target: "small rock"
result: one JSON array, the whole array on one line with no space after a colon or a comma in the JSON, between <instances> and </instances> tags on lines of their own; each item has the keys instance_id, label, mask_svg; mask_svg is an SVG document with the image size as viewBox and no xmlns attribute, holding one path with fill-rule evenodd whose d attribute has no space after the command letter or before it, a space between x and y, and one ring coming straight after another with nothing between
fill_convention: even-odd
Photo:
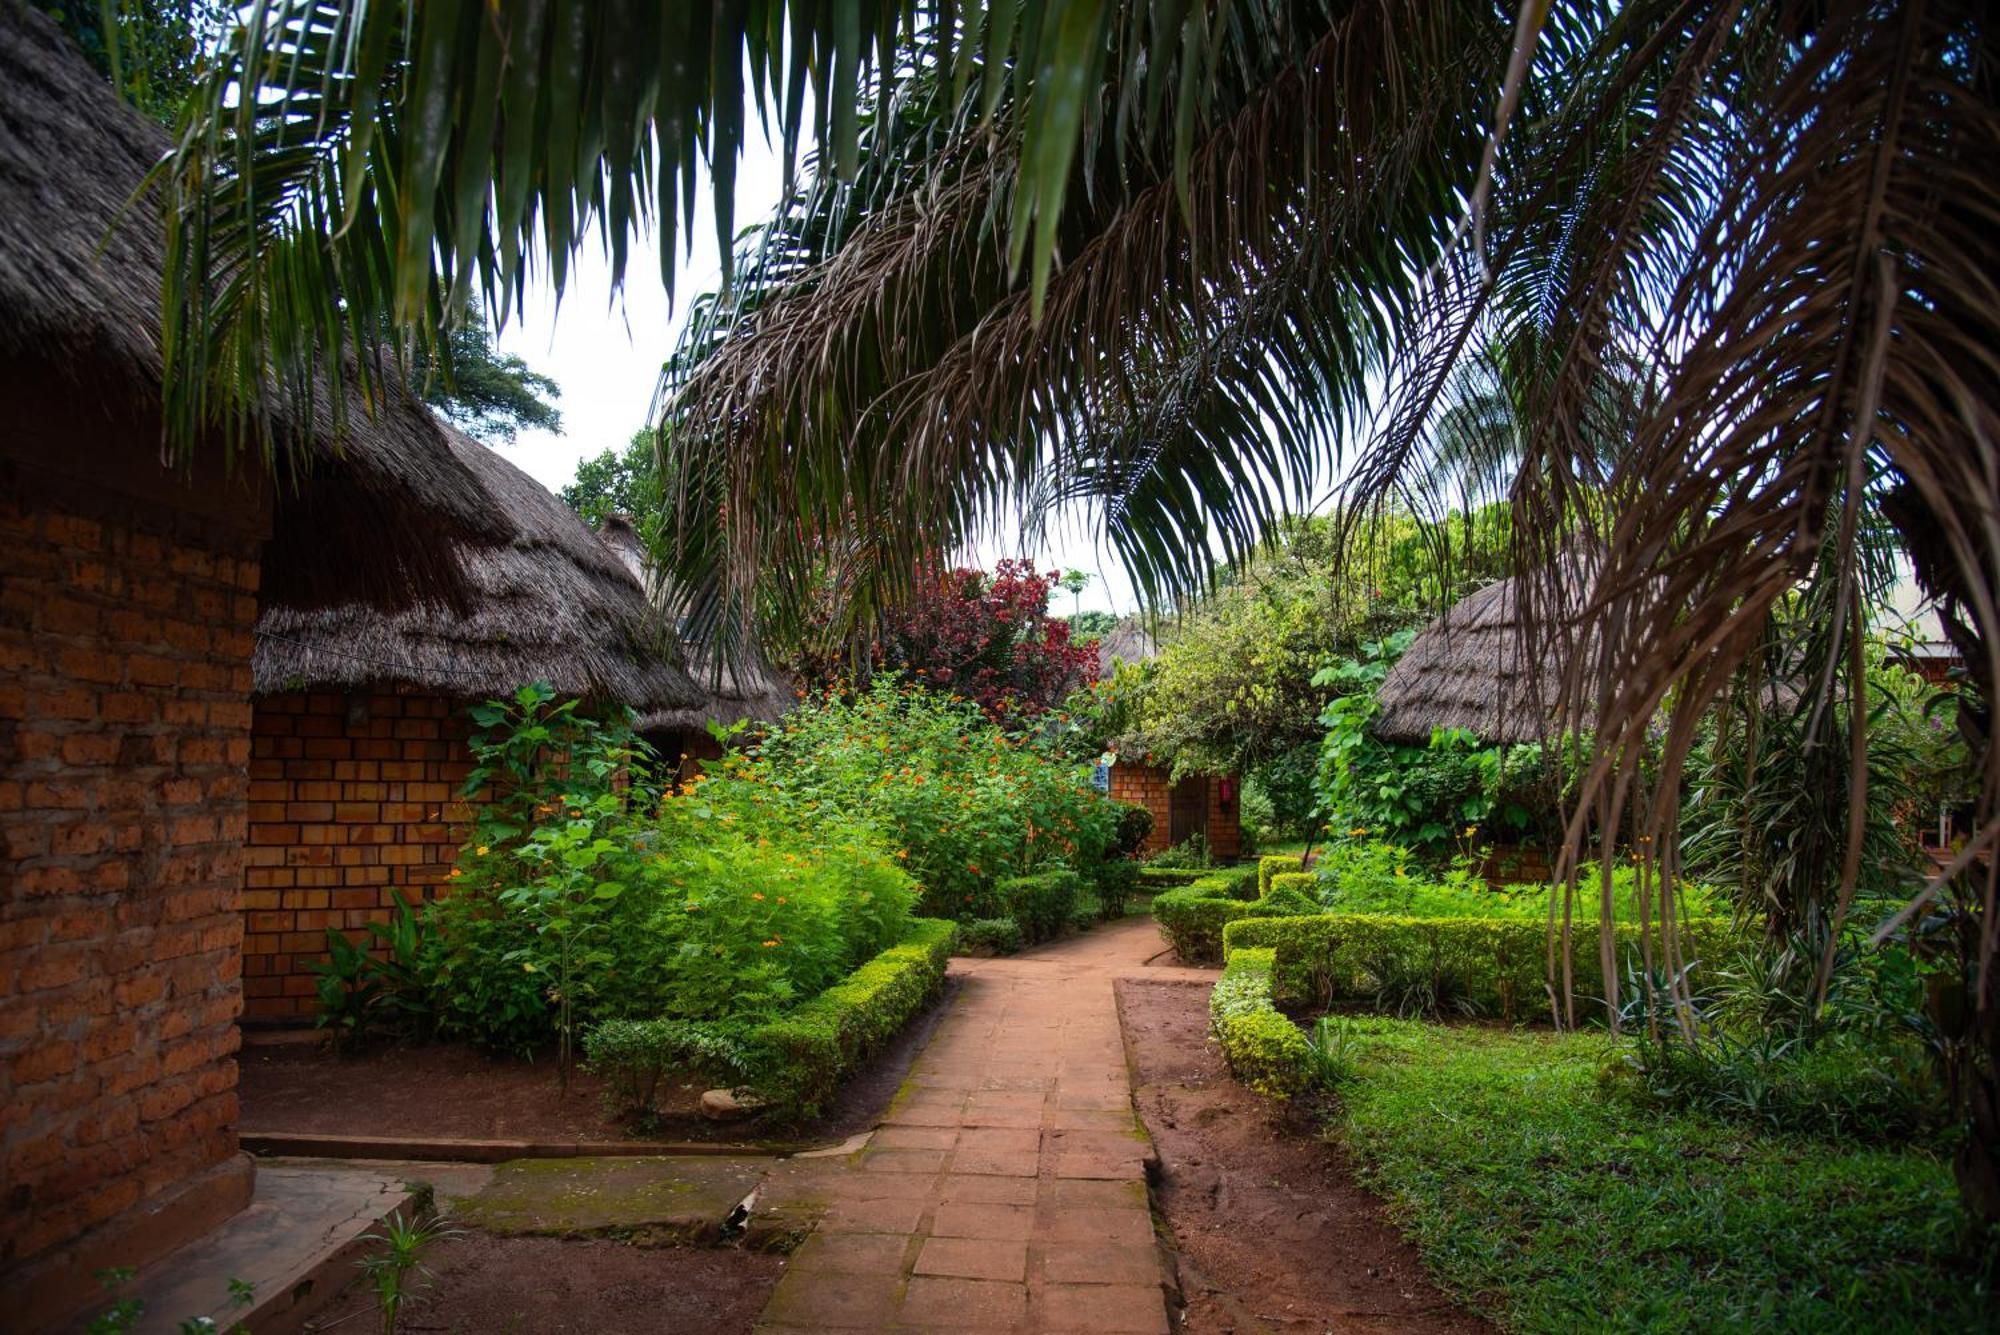
<instances>
[{"instance_id":1,"label":"small rock","mask_svg":"<svg viewBox=\"0 0 2000 1335\"><path fill-rule=\"evenodd\" d=\"M701 1097L699 1107L701 1115L708 1120L722 1122L742 1120L755 1115L766 1106L767 1101L746 1091L740 1092L718 1088L707 1090Z\"/></svg>"}]
</instances>

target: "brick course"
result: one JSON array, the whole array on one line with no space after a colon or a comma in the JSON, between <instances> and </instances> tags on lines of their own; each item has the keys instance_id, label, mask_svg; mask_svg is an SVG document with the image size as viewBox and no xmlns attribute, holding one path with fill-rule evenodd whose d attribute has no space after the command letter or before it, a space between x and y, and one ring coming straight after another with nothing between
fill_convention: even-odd
<instances>
[{"instance_id":1,"label":"brick course","mask_svg":"<svg viewBox=\"0 0 2000 1335\"><path fill-rule=\"evenodd\" d=\"M61 499L8 472L0 489L0 1161L0 1288L7 1273L234 1157L241 928L238 904L247 816L252 635L260 567L255 535L204 530L191 519L134 503Z\"/></svg>"},{"instance_id":2,"label":"brick course","mask_svg":"<svg viewBox=\"0 0 2000 1335\"><path fill-rule=\"evenodd\" d=\"M471 811L458 795L471 766L462 703L420 694L304 692L260 698L255 704L248 790L248 848L244 851L242 893L245 1015L251 1021L294 1022L312 1018L315 980L309 966L326 958L325 933L330 926L360 941L367 921L385 919L399 898L415 904L435 896L448 878Z\"/></svg>"}]
</instances>

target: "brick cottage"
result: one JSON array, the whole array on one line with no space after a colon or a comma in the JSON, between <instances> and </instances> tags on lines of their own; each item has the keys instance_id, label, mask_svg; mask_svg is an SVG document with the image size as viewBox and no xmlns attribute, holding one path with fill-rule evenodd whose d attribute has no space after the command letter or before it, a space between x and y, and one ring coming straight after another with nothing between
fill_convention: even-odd
<instances>
[{"instance_id":1,"label":"brick cottage","mask_svg":"<svg viewBox=\"0 0 2000 1335\"><path fill-rule=\"evenodd\" d=\"M1152 855L1201 834L1216 861L1231 862L1240 856L1242 847L1237 780L1234 776L1195 774L1174 780L1170 767L1148 763L1150 757L1137 762L1122 759L1111 769L1110 794L1115 800L1145 807L1153 816L1153 827L1138 851L1141 856Z\"/></svg>"},{"instance_id":2,"label":"brick cottage","mask_svg":"<svg viewBox=\"0 0 2000 1335\"><path fill-rule=\"evenodd\" d=\"M44 16L0 0L0 390L9 409L0 437L0 1281L10 1330L46 1326L93 1295L98 1267L145 1264L244 1206L255 1172L236 1146L235 1052L241 992L243 846L249 823L253 630L263 608L337 600L398 607L418 598L465 602L451 550L504 539L497 507L420 409L393 403L371 422L351 403L356 427L339 448L326 421L279 418L280 453L301 466L282 486L247 465L225 475L220 441L200 442L187 463L161 463L160 218L150 206L120 211L167 144L163 132L125 107Z\"/></svg>"}]
</instances>

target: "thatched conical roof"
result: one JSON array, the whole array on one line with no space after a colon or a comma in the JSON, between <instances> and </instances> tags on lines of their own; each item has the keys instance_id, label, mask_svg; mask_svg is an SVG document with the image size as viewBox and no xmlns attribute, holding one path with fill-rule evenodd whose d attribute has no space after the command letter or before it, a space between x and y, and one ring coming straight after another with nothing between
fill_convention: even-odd
<instances>
[{"instance_id":1,"label":"thatched conical roof","mask_svg":"<svg viewBox=\"0 0 2000 1335\"><path fill-rule=\"evenodd\" d=\"M13 0L0 0L0 385L14 414L55 427L77 442L74 458L26 460L41 470L67 471L97 485L115 485L105 464L112 447L122 449L173 485L181 478L151 462L160 442L163 366L159 340L164 241L156 197L127 204L170 145L165 131L126 105L48 18ZM443 556L445 539L498 540L506 527L424 408L399 389L372 419L357 392L349 393L347 433L337 439L324 401L312 415L279 412L276 431L309 467L309 477L279 483L264 588L295 600L367 597L389 605L413 595L456 596L455 570ZM195 485L247 511L260 505L241 464L230 487L221 482L220 443L211 443L196 461Z\"/></svg>"},{"instance_id":2,"label":"thatched conical roof","mask_svg":"<svg viewBox=\"0 0 2000 1335\"><path fill-rule=\"evenodd\" d=\"M456 553L474 597L463 611L427 602L389 613L359 602L330 606L268 606L256 626L255 690L265 695L303 689L407 688L464 700L500 696L532 681L547 681L561 694L629 706L641 713L696 706L704 697L681 666L678 646L624 565L565 504L499 454L450 427L443 428L452 452L511 526L507 542L497 547L461 545Z\"/></svg>"},{"instance_id":3,"label":"thatched conical roof","mask_svg":"<svg viewBox=\"0 0 2000 1335\"><path fill-rule=\"evenodd\" d=\"M1128 616L1123 618L1097 642L1099 677L1110 677L1116 664L1136 664L1153 657L1156 652L1156 642L1137 616Z\"/></svg>"},{"instance_id":4,"label":"thatched conical roof","mask_svg":"<svg viewBox=\"0 0 2000 1335\"><path fill-rule=\"evenodd\" d=\"M1550 732L1561 699L1564 635L1544 632L1531 654L1523 637L1520 604L1528 591L1518 577L1500 580L1474 592L1427 625L1392 668L1376 694L1379 708L1372 730L1383 740L1414 745L1425 744L1437 728L1465 728L1491 743L1538 741ZM1572 556L1557 565L1554 576L1572 583L1589 579L1590 563Z\"/></svg>"},{"instance_id":5,"label":"thatched conical roof","mask_svg":"<svg viewBox=\"0 0 2000 1335\"><path fill-rule=\"evenodd\" d=\"M760 660L745 669L734 668L703 651L689 655L688 669L702 698L693 704L644 712L638 726L644 732L699 732L711 721L727 725L738 721L775 722L796 702L789 684ZM598 530L598 537L642 587L650 587L645 548L630 518L622 514L606 515Z\"/></svg>"}]
</instances>

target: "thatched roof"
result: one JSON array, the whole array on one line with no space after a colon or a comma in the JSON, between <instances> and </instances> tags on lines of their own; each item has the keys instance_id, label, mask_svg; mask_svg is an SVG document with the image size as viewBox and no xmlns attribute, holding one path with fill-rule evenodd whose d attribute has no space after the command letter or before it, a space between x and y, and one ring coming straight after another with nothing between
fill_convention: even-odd
<instances>
[{"instance_id":1,"label":"thatched roof","mask_svg":"<svg viewBox=\"0 0 2000 1335\"><path fill-rule=\"evenodd\" d=\"M691 705L649 712L640 717L639 728L647 732L699 732L711 721L727 724L739 721L776 722L796 701L788 682L760 661L740 672L707 653L691 654L688 669L703 698ZM649 582L646 552L632 521L625 515L606 515L598 531L598 538L617 555L631 577L643 587Z\"/></svg>"},{"instance_id":2,"label":"thatched roof","mask_svg":"<svg viewBox=\"0 0 2000 1335\"><path fill-rule=\"evenodd\" d=\"M1136 664L1152 657L1156 652L1156 641L1135 616L1129 616L1120 620L1110 632L1100 638L1097 643L1099 677L1109 677L1117 663Z\"/></svg>"},{"instance_id":3,"label":"thatched roof","mask_svg":"<svg viewBox=\"0 0 2000 1335\"><path fill-rule=\"evenodd\" d=\"M1515 578L1488 585L1465 598L1423 629L1390 671L1377 694L1379 711L1372 730L1383 740L1416 745L1426 743L1436 728L1466 728L1488 742L1507 743L1539 740L1548 733L1559 701L1563 670L1553 634L1541 638L1549 644L1531 662L1522 640L1518 603L1523 590ZM1563 579L1587 578L1585 564L1572 558L1560 567Z\"/></svg>"},{"instance_id":4,"label":"thatched roof","mask_svg":"<svg viewBox=\"0 0 2000 1335\"><path fill-rule=\"evenodd\" d=\"M463 613L430 603L386 613L364 604L267 607L257 626L255 689L261 695L304 689L410 688L462 700L498 696L533 681L547 681L561 694L626 705L642 713L695 706L704 697L680 665L677 641L664 628L626 567L565 504L493 450L449 427L443 428L455 458L476 478L493 509L511 523L508 541L499 547L459 546L456 553L475 599Z\"/></svg>"},{"instance_id":5,"label":"thatched roof","mask_svg":"<svg viewBox=\"0 0 2000 1335\"><path fill-rule=\"evenodd\" d=\"M126 106L49 19L14 0L0 0L0 383L16 411L31 409L73 431L84 465L110 441L137 445L140 458L156 449L160 434L162 369L159 332L164 243L156 198L125 206L170 145L165 131ZM337 440L324 402L312 418L281 414L276 429L311 466L303 485L281 484L265 571L265 589L294 599L368 597L390 604L417 593L454 596L454 569L442 558L445 538L496 540L505 532L476 481L451 452L429 414L400 389L372 420L357 393L349 395L347 434Z\"/></svg>"}]
</instances>

